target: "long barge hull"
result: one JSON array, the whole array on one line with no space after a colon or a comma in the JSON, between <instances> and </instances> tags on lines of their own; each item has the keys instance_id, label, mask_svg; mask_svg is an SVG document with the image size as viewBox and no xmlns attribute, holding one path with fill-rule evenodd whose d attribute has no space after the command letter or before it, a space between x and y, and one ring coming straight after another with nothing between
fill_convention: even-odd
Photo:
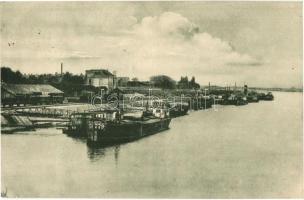
<instances>
[{"instance_id":1,"label":"long barge hull","mask_svg":"<svg viewBox=\"0 0 304 200\"><path fill-rule=\"evenodd\" d=\"M89 125L91 126L88 132L88 136L87 141L88 145L108 145L122 143L130 142L151 135L161 132L165 130L169 129L169 125L171 121L171 118L167 118L165 119L159 119L144 121L139 121L135 123L134 122L130 123L126 122L116 123L109 123L100 126L96 126L93 124Z\"/></svg>"}]
</instances>

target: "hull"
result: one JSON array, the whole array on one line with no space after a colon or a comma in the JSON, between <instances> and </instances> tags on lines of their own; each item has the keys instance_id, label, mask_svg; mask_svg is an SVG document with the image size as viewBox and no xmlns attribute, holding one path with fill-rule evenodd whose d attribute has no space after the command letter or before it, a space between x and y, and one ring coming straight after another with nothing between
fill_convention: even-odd
<instances>
[{"instance_id":1,"label":"hull","mask_svg":"<svg viewBox=\"0 0 304 200\"><path fill-rule=\"evenodd\" d=\"M237 106L247 105L248 103L248 101L240 100L239 99L236 103L236 107Z\"/></svg>"},{"instance_id":2,"label":"hull","mask_svg":"<svg viewBox=\"0 0 304 200\"><path fill-rule=\"evenodd\" d=\"M189 109L189 105L188 103L186 104L176 103L174 104L169 106L170 110L169 108L169 116L173 118L183 116L187 114Z\"/></svg>"},{"instance_id":3,"label":"hull","mask_svg":"<svg viewBox=\"0 0 304 200\"><path fill-rule=\"evenodd\" d=\"M271 101L275 99L274 98L273 96L265 96L263 100L267 101Z\"/></svg>"},{"instance_id":4,"label":"hull","mask_svg":"<svg viewBox=\"0 0 304 200\"><path fill-rule=\"evenodd\" d=\"M236 105L237 106L246 105L249 103L247 101L241 100L225 100L222 105Z\"/></svg>"},{"instance_id":5,"label":"hull","mask_svg":"<svg viewBox=\"0 0 304 200\"><path fill-rule=\"evenodd\" d=\"M255 103L259 102L259 99L248 99L248 103Z\"/></svg>"},{"instance_id":6,"label":"hull","mask_svg":"<svg viewBox=\"0 0 304 200\"><path fill-rule=\"evenodd\" d=\"M255 103L259 102L259 100L258 96L247 96L247 99L248 103Z\"/></svg>"},{"instance_id":7,"label":"hull","mask_svg":"<svg viewBox=\"0 0 304 200\"><path fill-rule=\"evenodd\" d=\"M146 121L136 121L128 122L130 121L125 121L118 123L110 122L103 124L98 123L91 121L90 127L88 131L88 136L87 141L88 145L108 145L133 141L165 130L167 130L171 121L171 118L164 119L150 119Z\"/></svg>"},{"instance_id":8,"label":"hull","mask_svg":"<svg viewBox=\"0 0 304 200\"><path fill-rule=\"evenodd\" d=\"M171 117L173 118L183 116L187 114L188 112L188 108L183 110L177 109L179 110L174 110L174 109L169 111L170 118Z\"/></svg>"},{"instance_id":9,"label":"hull","mask_svg":"<svg viewBox=\"0 0 304 200\"><path fill-rule=\"evenodd\" d=\"M199 100L194 100L192 103L192 109L195 110L208 109L212 107L213 101L212 99L197 99Z\"/></svg>"},{"instance_id":10,"label":"hull","mask_svg":"<svg viewBox=\"0 0 304 200\"><path fill-rule=\"evenodd\" d=\"M91 118L87 117L79 117L81 118L77 118L71 119L71 120L67 127L68 128L63 129L63 133L69 135L67 136L76 137L87 137L88 121Z\"/></svg>"},{"instance_id":11,"label":"hull","mask_svg":"<svg viewBox=\"0 0 304 200\"><path fill-rule=\"evenodd\" d=\"M63 133L69 136L74 137L87 137L86 129L85 128L81 128L73 129L71 127L67 127L69 128L62 129Z\"/></svg>"},{"instance_id":12,"label":"hull","mask_svg":"<svg viewBox=\"0 0 304 200\"><path fill-rule=\"evenodd\" d=\"M260 95L259 93L259 100L270 101L274 100L274 97L272 93L268 93L268 94L261 93Z\"/></svg>"}]
</instances>

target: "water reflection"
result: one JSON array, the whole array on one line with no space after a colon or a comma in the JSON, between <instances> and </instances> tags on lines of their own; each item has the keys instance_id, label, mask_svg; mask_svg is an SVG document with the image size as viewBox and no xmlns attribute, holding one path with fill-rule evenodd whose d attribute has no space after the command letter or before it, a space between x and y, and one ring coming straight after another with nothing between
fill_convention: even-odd
<instances>
[{"instance_id":1,"label":"water reflection","mask_svg":"<svg viewBox=\"0 0 304 200\"><path fill-rule=\"evenodd\" d=\"M67 137L72 139L74 141L80 143L86 143L87 141L85 137L76 137L68 135L66 135Z\"/></svg>"},{"instance_id":2,"label":"water reflection","mask_svg":"<svg viewBox=\"0 0 304 200\"><path fill-rule=\"evenodd\" d=\"M87 143L87 139L84 137L77 137L69 135L65 135L69 138L78 143L81 143L86 144L87 148L87 154L89 158L91 161L95 161L99 160L104 157L105 157L106 153L111 152L111 150L114 150L114 154L115 162L117 165L119 155L120 147L120 143L114 144L109 144L93 145L95 146L90 145Z\"/></svg>"},{"instance_id":3,"label":"water reflection","mask_svg":"<svg viewBox=\"0 0 304 200\"><path fill-rule=\"evenodd\" d=\"M117 167L118 161L118 159L120 150L120 146L115 146L114 151L115 163Z\"/></svg>"},{"instance_id":4,"label":"water reflection","mask_svg":"<svg viewBox=\"0 0 304 200\"><path fill-rule=\"evenodd\" d=\"M113 146L109 147L99 146L101 147L96 146L92 147L87 145L87 152L88 156L91 161L97 161L103 158L108 154L111 154L113 151L114 149L114 154L115 164L119 163L118 162L119 155L120 149L120 145Z\"/></svg>"}]
</instances>

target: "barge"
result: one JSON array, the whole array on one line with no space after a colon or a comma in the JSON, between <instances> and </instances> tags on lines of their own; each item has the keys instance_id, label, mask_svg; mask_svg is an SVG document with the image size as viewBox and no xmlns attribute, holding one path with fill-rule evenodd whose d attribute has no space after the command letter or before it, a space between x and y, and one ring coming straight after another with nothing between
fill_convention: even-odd
<instances>
[{"instance_id":1,"label":"barge","mask_svg":"<svg viewBox=\"0 0 304 200\"><path fill-rule=\"evenodd\" d=\"M169 102L167 106L169 110L169 116L173 118L174 118L186 115L188 113L189 109L189 104L184 102L182 103L175 103L171 102L170 104Z\"/></svg>"},{"instance_id":2,"label":"barge","mask_svg":"<svg viewBox=\"0 0 304 200\"><path fill-rule=\"evenodd\" d=\"M120 116L119 112L113 112L113 120L107 120L103 114L101 113L92 117L92 118L88 120L87 139L87 143L89 146L100 145L109 145L113 144L124 143L136 140L169 129L169 125L171 120L167 112L161 109L158 109L152 113L150 112L143 112L141 118L131 118Z\"/></svg>"},{"instance_id":3,"label":"barge","mask_svg":"<svg viewBox=\"0 0 304 200\"><path fill-rule=\"evenodd\" d=\"M274 100L274 97L272 93L270 92L266 93L268 94L262 93L260 93L258 94L259 100L271 101Z\"/></svg>"},{"instance_id":4,"label":"barge","mask_svg":"<svg viewBox=\"0 0 304 200\"><path fill-rule=\"evenodd\" d=\"M244 105L248 104L247 97L244 95L240 93L236 93L238 94L232 94L224 99L223 105L235 105L237 106Z\"/></svg>"}]
</instances>

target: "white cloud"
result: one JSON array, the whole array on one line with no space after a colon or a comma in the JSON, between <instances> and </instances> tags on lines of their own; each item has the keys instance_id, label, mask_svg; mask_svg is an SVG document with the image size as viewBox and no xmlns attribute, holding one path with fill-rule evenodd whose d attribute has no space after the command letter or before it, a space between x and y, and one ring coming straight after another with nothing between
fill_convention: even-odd
<instances>
[{"instance_id":1,"label":"white cloud","mask_svg":"<svg viewBox=\"0 0 304 200\"><path fill-rule=\"evenodd\" d=\"M233 50L229 43L214 37L207 33L199 31L199 27L181 15L173 12L167 12L157 16L145 17L138 23L133 26L129 34L118 38L114 38L113 43L118 45L113 46L113 49L107 49L107 52L112 51L113 54L123 60L123 67L128 66L134 70L134 74L147 78L152 75L159 74L166 74L178 78L182 75L196 76L198 80L204 80L204 73L234 73L234 70L231 70L232 67L249 66L261 65L260 61L253 58L248 55L243 55ZM118 51L123 48L126 51ZM119 54L127 53L125 56ZM123 69L118 69L118 71L123 71Z\"/></svg>"}]
</instances>

